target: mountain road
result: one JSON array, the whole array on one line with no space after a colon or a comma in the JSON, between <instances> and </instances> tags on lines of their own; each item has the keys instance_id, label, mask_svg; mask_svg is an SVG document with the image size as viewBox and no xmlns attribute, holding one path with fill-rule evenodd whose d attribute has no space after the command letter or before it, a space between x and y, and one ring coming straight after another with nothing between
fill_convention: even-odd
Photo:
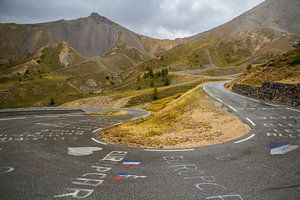
<instances>
[{"instance_id":1,"label":"mountain road","mask_svg":"<svg viewBox=\"0 0 300 200\"><path fill-rule=\"evenodd\" d=\"M46 200L51 199L124 200L168 199L175 200L251 200L255 199L278 200L300 200L300 158L299 154L300 136L300 109L261 101L236 94L224 88L224 82L216 82L205 85L204 89L219 106L225 107L232 113L237 116L251 127L251 131L243 137L221 144L195 148L183 149L170 149L136 148L107 143L99 138L98 133L103 128L149 115L147 111L126 109L127 114L118 116L88 115L86 113L94 110L76 109L46 108L36 109L10 109L0 111L0 200Z\"/></svg>"}]
</instances>

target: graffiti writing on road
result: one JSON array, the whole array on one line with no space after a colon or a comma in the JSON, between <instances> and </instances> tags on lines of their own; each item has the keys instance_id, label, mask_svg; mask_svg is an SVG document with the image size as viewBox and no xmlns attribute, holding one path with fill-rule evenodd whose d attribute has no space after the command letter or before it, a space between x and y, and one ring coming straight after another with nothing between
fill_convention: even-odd
<instances>
[{"instance_id":1,"label":"graffiti writing on road","mask_svg":"<svg viewBox=\"0 0 300 200\"><path fill-rule=\"evenodd\" d=\"M141 161L142 160L124 160L122 164L120 165L123 167L128 168L132 168L137 166L140 165Z\"/></svg>"},{"instance_id":2,"label":"graffiti writing on road","mask_svg":"<svg viewBox=\"0 0 300 200\"><path fill-rule=\"evenodd\" d=\"M108 174L114 166L116 166L119 162L123 160L127 153L128 152L122 151L112 151L103 158L98 161L97 161L95 165L91 166L92 171L84 174L80 177L75 179L72 183L74 187L68 188L66 188L67 192L62 194L54 195L54 198L61 198L68 197L68 199L73 198L77 199L81 199L85 198L89 196L95 191L96 187L101 185L104 181ZM83 188L81 187L89 187L89 189Z\"/></svg>"},{"instance_id":3,"label":"graffiti writing on road","mask_svg":"<svg viewBox=\"0 0 300 200\"><path fill-rule=\"evenodd\" d=\"M118 175L114 177L114 179L119 181L125 179L142 179L147 177L145 176L137 175L133 175L129 174L126 172L122 172L118 173Z\"/></svg>"},{"instance_id":4,"label":"graffiti writing on road","mask_svg":"<svg viewBox=\"0 0 300 200\"><path fill-rule=\"evenodd\" d=\"M199 168L197 165L186 159L182 156L164 156L163 158L166 162L172 169L172 171L179 175L181 177L185 180L195 180L195 188L199 190L202 194L206 196L206 199L215 200L219 199L220 200L243 200L243 198L238 194L225 194L223 193L227 191L227 188L219 183L218 183L216 178L214 176L205 174L205 171ZM213 195L213 196L205 194L205 192L209 192L207 191L216 193L217 192L221 194Z\"/></svg>"}]
</instances>

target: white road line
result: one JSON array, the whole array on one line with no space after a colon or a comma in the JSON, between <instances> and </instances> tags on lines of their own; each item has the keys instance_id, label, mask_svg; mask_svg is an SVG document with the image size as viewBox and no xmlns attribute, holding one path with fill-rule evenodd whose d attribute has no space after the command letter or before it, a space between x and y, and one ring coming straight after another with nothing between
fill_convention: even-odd
<instances>
[{"instance_id":1,"label":"white road line","mask_svg":"<svg viewBox=\"0 0 300 200\"><path fill-rule=\"evenodd\" d=\"M40 124L39 122L34 124L39 125L48 126L57 127L62 127L62 126L55 124L41 123Z\"/></svg>"},{"instance_id":2,"label":"white road line","mask_svg":"<svg viewBox=\"0 0 300 200\"><path fill-rule=\"evenodd\" d=\"M82 114L65 114L67 115L62 115L64 116L77 117L82 116L86 116Z\"/></svg>"},{"instance_id":3,"label":"white road line","mask_svg":"<svg viewBox=\"0 0 300 200\"><path fill-rule=\"evenodd\" d=\"M260 101L255 99L249 98L248 99L255 102L262 103Z\"/></svg>"},{"instance_id":4,"label":"white road line","mask_svg":"<svg viewBox=\"0 0 300 200\"><path fill-rule=\"evenodd\" d=\"M280 106L269 103L263 103L270 106L278 107L277 108Z\"/></svg>"},{"instance_id":5,"label":"white road line","mask_svg":"<svg viewBox=\"0 0 300 200\"><path fill-rule=\"evenodd\" d=\"M254 134L253 134L248 137L244 139L234 142L236 144L246 141L251 139L256 135Z\"/></svg>"},{"instance_id":6,"label":"white road line","mask_svg":"<svg viewBox=\"0 0 300 200\"><path fill-rule=\"evenodd\" d=\"M59 115L36 115L35 118L54 118L61 117Z\"/></svg>"},{"instance_id":7,"label":"white road line","mask_svg":"<svg viewBox=\"0 0 300 200\"><path fill-rule=\"evenodd\" d=\"M4 121L13 120L17 120L26 119L26 117L16 117L14 118L4 118L0 119L0 121Z\"/></svg>"},{"instance_id":8,"label":"white road line","mask_svg":"<svg viewBox=\"0 0 300 200\"><path fill-rule=\"evenodd\" d=\"M194 149L144 149L144 151L155 152L181 152L190 151L194 151Z\"/></svg>"},{"instance_id":9,"label":"white road line","mask_svg":"<svg viewBox=\"0 0 300 200\"><path fill-rule=\"evenodd\" d=\"M123 124L125 122L118 122L120 123L113 124L113 126L117 126Z\"/></svg>"},{"instance_id":10,"label":"white road line","mask_svg":"<svg viewBox=\"0 0 300 200\"><path fill-rule=\"evenodd\" d=\"M93 133L94 133L103 129L104 128L98 128L94 130Z\"/></svg>"},{"instance_id":11,"label":"white road line","mask_svg":"<svg viewBox=\"0 0 300 200\"><path fill-rule=\"evenodd\" d=\"M213 94L210 94L211 97L216 98Z\"/></svg>"},{"instance_id":12,"label":"white road line","mask_svg":"<svg viewBox=\"0 0 300 200\"><path fill-rule=\"evenodd\" d=\"M217 98L216 98L219 102L223 102L221 99Z\"/></svg>"},{"instance_id":13,"label":"white road line","mask_svg":"<svg viewBox=\"0 0 300 200\"><path fill-rule=\"evenodd\" d=\"M257 126L256 125L251 119L247 118L245 119L250 122L253 126Z\"/></svg>"},{"instance_id":14,"label":"white road line","mask_svg":"<svg viewBox=\"0 0 300 200\"><path fill-rule=\"evenodd\" d=\"M266 120L268 118L264 117L259 117L257 118Z\"/></svg>"},{"instance_id":15,"label":"white road line","mask_svg":"<svg viewBox=\"0 0 300 200\"><path fill-rule=\"evenodd\" d=\"M238 112L238 110L231 106L229 106L229 108L236 112Z\"/></svg>"},{"instance_id":16,"label":"white road line","mask_svg":"<svg viewBox=\"0 0 300 200\"><path fill-rule=\"evenodd\" d=\"M90 138L97 143L105 145L107 145L107 143L102 142L94 138Z\"/></svg>"},{"instance_id":17,"label":"white road line","mask_svg":"<svg viewBox=\"0 0 300 200\"><path fill-rule=\"evenodd\" d=\"M286 109L298 112L300 112L300 110L298 110L291 108L286 108Z\"/></svg>"}]
</instances>

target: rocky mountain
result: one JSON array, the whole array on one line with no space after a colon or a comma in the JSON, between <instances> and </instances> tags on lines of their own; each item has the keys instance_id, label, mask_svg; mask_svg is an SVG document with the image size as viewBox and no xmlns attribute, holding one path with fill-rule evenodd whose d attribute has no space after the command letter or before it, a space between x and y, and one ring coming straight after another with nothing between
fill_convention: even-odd
<instances>
[{"instance_id":1,"label":"rocky mountain","mask_svg":"<svg viewBox=\"0 0 300 200\"><path fill-rule=\"evenodd\" d=\"M296 0L267 0L227 23L202 34L199 34L193 37L197 40L219 40L210 45L216 61L217 63L224 64L240 63L245 61L252 62L261 62L267 59L271 58L275 55L281 54L291 49L293 43L299 40L300 32L300 2Z\"/></svg>"},{"instance_id":2,"label":"rocky mountain","mask_svg":"<svg viewBox=\"0 0 300 200\"><path fill-rule=\"evenodd\" d=\"M190 69L212 64L220 67L245 65L264 62L274 57L292 49L292 45L296 42L300 40L300 2L297 0L267 0L259 5L230 21L220 26L188 38L184 38L184 42L167 51L159 59L153 59L142 65L147 67L152 66L156 68L164 67L168 66L175 70Z\"/></svg>"},{"instance_id":3,"label":"rocky mountain","mask_svg":"<svg viewBox=\"0 0 300 200\"><path fill-rule=\"evenodd\" d=\"M179 71L193 69L207 70L204 75L210 75L223 76L241 72L249 65L264 63L292 49L295 44L299 44L300 38L300 4L298 0L266 0L266 1L234 19L218 27L191 37L173 40L161 40L139 35L95 13L86 18L82 18L74 20L66 20L37 24L0 24L0 94L2 107L20 107L36 105L48 105L50 96L55 97L56 104L88 96L95 95L108 88L108 91L117 91L138 86L140 78L147 70L159 71L163 68L168 68L172 71ZM51 93L47 92L46 88L51 88Z\"/></svg>"},{"instance_id":4,"label":"rocky mountain","mask_svg":"<svg viewBox=\"0 0 300 200\"><path fill-rule=\"evenodd\" d=\"M62 41L69 43L71 47L76 50L85 57L102 56L108 52L109 50L118 45L124 45L127 47L136 49L145 56L152 56L156 54L169 49L173 47L177 41L153 39L149 37L139 35L123 27L96 13L92 13L89 17L72 20L62 20L51 22L36 24L0 24L0 58L4 59L24 57L40 48L49 44L56 43Z\"/></svg>"},{"instance_id":5,"label":"rocky mountain","mask_svg":"<svg viewBox=\"0 0 300 200\"><path fill-rule=\"evenodd\" d=\"M300 2L296 0L266 0L255 7L232 20L226 23L207 32L193 36L195 37L214 32L219 32L217 33L221 35L225 35L237 33L247 31L256 31L260 29L269 29L278 32L286 33L292 35L300 35L300 29L299 25L300 19L299 12Z\"/></svg>"},{"instance_id":6,"label":"rocky mountain","mask_svg":"<svg viewBox=\"0 0 300 200\"><path fill-rule=\"evenodd\" d=\"M80 54L66 42L60 42L42 47L19 62L4 65L0 66L0 108L49 105L50 97L54 98L57 105L67 101L94 95L96 93L100 92L105 88L121 82L121 78L120 74L125 70L133 66L138 62L140 62L145 58L135 47L127 48L124 46L117 46L112 49L103 57L97 56L86 58Z\"/></svg>"}]
</instances>

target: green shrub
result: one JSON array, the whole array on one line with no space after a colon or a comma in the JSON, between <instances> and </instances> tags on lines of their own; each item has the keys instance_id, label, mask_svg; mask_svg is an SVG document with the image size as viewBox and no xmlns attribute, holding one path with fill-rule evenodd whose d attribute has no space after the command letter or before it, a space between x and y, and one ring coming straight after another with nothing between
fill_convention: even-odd
<instances>
[{"instance_id":1,"label":"green shrub","mask_svg":"<svg viewBox=\"0 0 300 200\"><path fill-rule=\"evenodd\" d=\"M50 103L49 104L50 106L54 106L55 104L55 102L52 96L50 99Z\"/></svg>"},{"instance_id":2,"label":"green shrub","mask_svg":"<svg viewBox=\"0 0 300 200\"><path fill-rule=\"evenodd\" d=\"M165 81L164 85L167 86L171 85L170 84L170 82L168 76L165 80Z\"/></svg>"},{"instance_id":3,"label":"green shrub","mask_svg":"<svg viewBox=\"0 0 300 200\"><path fill-rule=\"evenodd\" d=\"M300 54L299 54L295 56L290 60L289 64L291 65L295 65L300 64Z\"/></svg>"},{"instance_id":4,"label":"green shrub","mask_svg":"<svg viewBox=\"0 0 300 200\"><path fill-rule=\"evenodd\" d=\"M155 81L151 80L150 85L150 87L154 87L154 82Z\"/></svg>"}]
</instances>

